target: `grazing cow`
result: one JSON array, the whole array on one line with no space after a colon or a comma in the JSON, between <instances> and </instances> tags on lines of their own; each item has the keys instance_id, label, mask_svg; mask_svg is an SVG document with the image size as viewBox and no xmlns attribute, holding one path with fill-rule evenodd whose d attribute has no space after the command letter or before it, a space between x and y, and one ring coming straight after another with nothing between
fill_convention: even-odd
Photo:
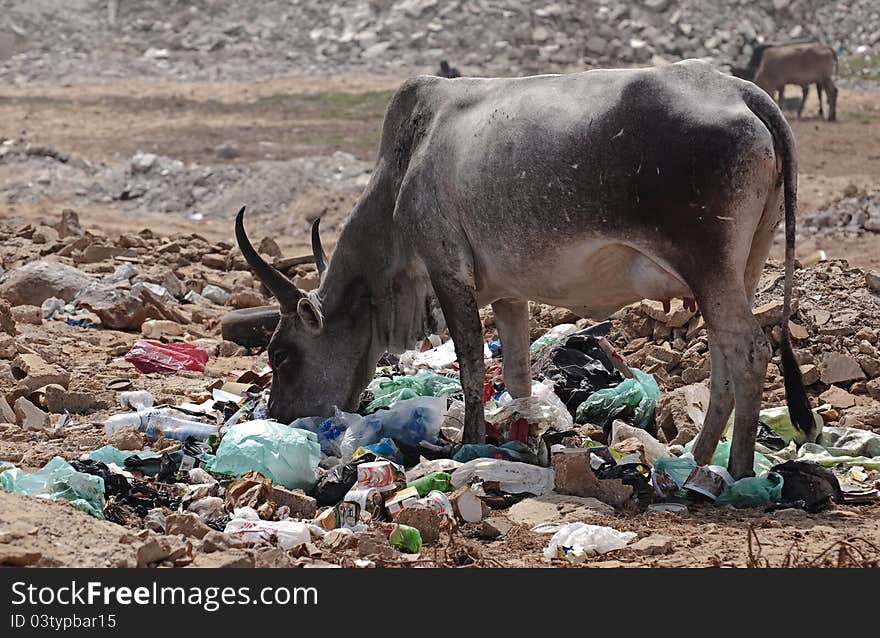
<instances>
[{"instance_id":1,"label":"grazing cow","mask_svg":"<svg viewBox=\"0 0 880 638\"><path fill-rule=\"evenodd\" d=\"M816 83L819 101L820 116L824 116L822 105L822 93L824 89L828 103L828 121L835 121L837 92L833 79L837 69L837 57L832 47L813 41L774 45L763 45L756 48L747 71L757 56L759 60L754 69L753 81L771 95L778 94L778 104L782 104L785 84L795 84L802 87L803 97L798 113L800 119L811 83Z\"/></svg>"},{"instance_id":2,"label":"grazing cow","mask_svg":"<svg viewBox=\"0 0 880 638\"><path fill-rule=\"evenodd\" d=\"M770 347L751 310L756 286L780 219L785 218L786 246L782 359L788 404L795 424L812 436L815 427L788 332L794 257L797 164L792 131L774 102L754 84L725 75L704 62L689 60L652 69L594 70L575 74L495 79L418 77L403 83L386 110L377 162L369 183L342 230L329 266L314 225L313 248L322 282L316 290L304 294L257 253L244 232L242 207L235 222L236 240L253 271L279 301L282 317L268 347L274 374L269 403L269 415L287 423L300 416L329 414L334 406L353 411L383 352L406 349L419 337L426 310L435 294L455 344L467 406L463 442L482 442L485 430L482 395L485 370L479 307L491 303L504 347L504 380L514 398L530 395L528 299L560 306L597 319L644 298L666 301L677 296L698 302L708 330L711 358L711 400L694 453L698 463L708 463L736 403L735 424L729 470L737 478L751 474L758 416Z\"/></svg>"}]
</instances>

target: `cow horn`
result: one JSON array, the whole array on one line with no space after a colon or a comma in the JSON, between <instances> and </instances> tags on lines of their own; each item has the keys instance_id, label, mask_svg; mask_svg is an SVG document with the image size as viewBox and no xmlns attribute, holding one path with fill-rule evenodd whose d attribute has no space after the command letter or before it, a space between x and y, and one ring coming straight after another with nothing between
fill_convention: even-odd
<instances>
[{"instance_id":1,"label":"cow horn","mask_svg":"<svg viewBox=\"0 0 880 638\"><path fill-rule=\"evenodd\" d=\"M235 227L236 240L243 255L256 276L277 299L281 307L281 312L291 312L295 311L299 299L303 297L303 293L285 276L278 270L263 259L253 247L245 232L243 222L245 207L243 206L239 211L236 218Z\"/></svg>"},{"instance_id":2,"label":"cow horn","mask_svg":"<svg viewBox=\"0 0 880 638\"><path fill-rule=\"evenodd\" d=\"M311 232L311 238L312 248L318 273L322 275L326 269L327 258L322 246L319 231L320 218L316 218L312 225Z\"/></svg>"}]
</instances>

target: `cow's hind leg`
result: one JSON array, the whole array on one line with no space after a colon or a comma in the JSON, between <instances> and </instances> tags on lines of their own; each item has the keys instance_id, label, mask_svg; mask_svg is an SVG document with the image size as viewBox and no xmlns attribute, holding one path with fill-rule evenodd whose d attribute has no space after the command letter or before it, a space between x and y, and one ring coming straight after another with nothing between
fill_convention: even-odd
<instances>
[{"instance_id":1,"label":"cow's hind leg","mask_svg":"<svg viewBox=\"0 0 880 638\"><path fill-rule=\"evenodd\" d=\"M827 97L828 105L828 121L831 122L836 121L836 105L838 89L831 78L827 78L822 81Z\"/></svg>"},{"instance_id":2,"label":"cow's hind leg","mask_svg":"<svg viewBox=\"0 0 880 638\"><path fill-rule=\"evenodd\" d=\"M801 119L802 115L809 93L809 84L803 84L802 87L802 100L799 106L797 115L797 119Z\"/></svg>"},{"instance_id":3,"label":"cow's hind leg","mask_svg":"<svg viewBox=\"0 0 880 638\"><path fill-rule=\"evenodd\" d=\"M763 384L770 355L769 343L751 312L749 300L741 278L732 277L727 285L716 287L697 296L710 336L722 354L733 386L736 408L733 438L728 468L735 479L753 475L753 459Z\"/></svg>"},{"instance_id":4,"label":"cow's hind leg","mask_svg":"<svg viewBox=\"0 0 880 638\"><path fill-rule=\"evenodd\" d=\"M704 422L692 451L696 461L699 465L705 465L709 463L722 435L734 405L734 390L727 363L718 342L714 335L709 333L711 371L710 384L710 399Z\"/></svg>"},{"instance_id":5,"label":"cow's hind leg","mask_svg":"<svg viewBox=\"0 0 880 638\"><path fill-rule=\"evenodd\" d=\"M528 397L531 393L531 378L529 364L529 329L528 302L519 300L503 299L492 303L493 312L502 343L503 353L503 372L505 384L513 398Z\"/></svg>"},{"instance_id":6,"label":"cow's hind leg","mask_svg":"<svg viewBox=\"0 0 880 638\"><path fill-rule=\"evenodd\" d=\"M823 90L821 82L817 82L816 85L817 94L819 106L819 114L820 118L824 119L823 100Z\"/></svg>"}]
</instances>

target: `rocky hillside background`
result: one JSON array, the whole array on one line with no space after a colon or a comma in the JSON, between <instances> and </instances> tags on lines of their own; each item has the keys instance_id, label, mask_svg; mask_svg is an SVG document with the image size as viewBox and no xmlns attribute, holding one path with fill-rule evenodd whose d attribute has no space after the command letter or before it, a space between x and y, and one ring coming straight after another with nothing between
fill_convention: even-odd
<instances>
[{"instance_id":1,"label":"rocky hillside background","mask_svg":"<svg viewBox=\"0 0 880 638\"><path fill-rule=\"evenodd\" d=\"M267 0L257 3L199 0L0 0L0 82L13 83L92 80L137 76L200 80L243 80L294 73L337 73L346 71L419 73L435 71L440 59L448 58L466 74L519 74L589 67L640 64L690 57L711 57L720 65L745 64L753 42L815 36L843 52L869 53L880 45L880 8L876 0L827 1L823 0L563 0L547 3L518 0Z\"/></svg>"}]
</instances>

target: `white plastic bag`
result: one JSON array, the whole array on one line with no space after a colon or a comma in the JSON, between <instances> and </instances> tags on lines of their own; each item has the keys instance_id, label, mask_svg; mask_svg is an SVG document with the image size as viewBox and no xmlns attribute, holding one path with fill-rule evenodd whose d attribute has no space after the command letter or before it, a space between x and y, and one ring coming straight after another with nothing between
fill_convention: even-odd
<instances>
[{"instance_id":1,"label":"white plastic bag","mask_svg":"<svg viewBox=\"0 0 880 638\"><path fill-rule=\"evenodd\" d=\"M485 481L499 481L501 491L512 494L529 493L539 496L551 492L554 486L554 474L552 468L545 468L529 464L499 459L492 459L480 458L465 463L456 469L452 475L452 484L456 489L471 482L475 478Z\"/></svg>"},{"instance_id":2,"label":"white plastic bag","mask_svg":"<svg viewBox=\"0 0 880 638\"><path fill-rule=\"evenodd\" d=\"M231 535L235 538L245 541L254 541L259 539L270 540L274 537L281 548L286 550L310 542L311 538L309 527L306 523L289 520L276 521L254 520L247 518L234 518L227 523L223 532Z\"/></svg>"},{"instance_id":3,"label":"white plastic bag","mask_svg":"<svg viewBox=\"0 0 880 638\"><path fill-rule=\"evenodd\" d=\"M486 420L492 424L502 423L511 418L516 411L530 423L538 426L538 435L542 434L552 426L561 431L570 430L574 425L572 417L562 401L555 393L551 384L533 381L531 389L531 396L516 399L512 399L508 394L503 395L498 402L491 402L486 407Z\"/></svg>"},{"instance_id":4,"label":"white plastic bag","mask_svg":"<svg viewBox=\"0 0 880 638\"><path fill-rule=\"evenodd\" d=\"M612 423L612 436L610 445L613 447L627 438L636 438L643 444L645 452L645 460L648 465L654 466L658 458L671 457L667 447L643 429L632 426L621 420L614 420ZM618 463L623 463L619 459Z\"/></svg>"},{"instance_id":5,"label":"white plastic bag","mask_svg":"<svg viewBox=\"0 0 880 638\"><path fill-rule=\"evenodd\" d=\"M581 522L563 524L551 538L544 552L544 557L549 559L556 558L566 558L573 562L581 562L585 557L605 553L622 548L638 535L633 532L622 532L610 527L593 525Z\"/></svg>"}]
</instances>

